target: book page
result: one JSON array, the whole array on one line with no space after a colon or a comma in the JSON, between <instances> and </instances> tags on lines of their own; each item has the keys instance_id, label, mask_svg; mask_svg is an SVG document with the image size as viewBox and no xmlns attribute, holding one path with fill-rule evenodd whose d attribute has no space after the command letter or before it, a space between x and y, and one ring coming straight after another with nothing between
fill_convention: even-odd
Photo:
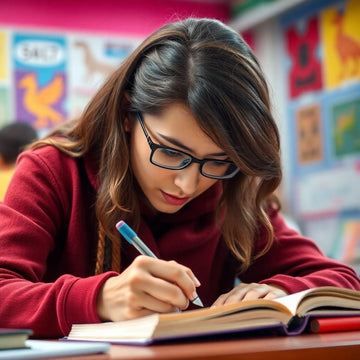
<instances>
[{"instance_id":1,"label":"book page","mask_svg":"<svg viewBox=\"0 0 360 360\"><path fill-rule=\"evenodd\" d=\"M298 307L301 302L306 295L314 289L308 289L303 291L275 299L273 300L287 307L293 316L295 316L297 312Z\"/></svg>"},{"instance_id":2,"label":"book page","mask_svg":"<svg viewBox=\"0 0 360 360\"><path fill-rule=\"evenodd\" d=\"M219 317L226 316L231 314L260 309L259 308L276 310L278 312L282 312L288 315L292 315L289 311L286 305L272 300L264 299L253 299L255 300L250 300L233 303L220 306L212 308L205 308L186 311L185 312L164 314L159 315L159 319L161 323L167 322L174 323L174 321L181 322L193 321L198 320L202 320Z\"/></svg>"},{"instance_id":3,"label":"book page","mask_svg":"<svg viewBox=\"0 0 360 360\"><path fill-rule=\"evenodd\" d=\"M321 287L309 289L273 300L286 306L291 312L294 315L304 316L311 310L320 307L331 307L346 308L360 310L360 291L356 291L348 289L329 286ZM323 310L322 313L330 313L330 309L328 310ZM337 314L339 314L339 310L337 310Z\"/></svg>"}]
</instances>

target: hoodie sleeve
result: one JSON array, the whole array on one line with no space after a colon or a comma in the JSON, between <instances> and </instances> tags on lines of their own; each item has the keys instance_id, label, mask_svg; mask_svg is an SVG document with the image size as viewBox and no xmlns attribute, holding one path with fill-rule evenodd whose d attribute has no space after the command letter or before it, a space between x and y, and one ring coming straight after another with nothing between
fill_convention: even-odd
<instances>
[{"instance_id":1,"label":"hoodie sleeve","mask_svg":"<svg viewBox=\"0 0 360 360\"><path fill-rule=\"evenodd\" d=\"M312 240L300 235L297 231L292 229L287 226L282 216L276 211L271 211L270 217L274 230L275 237L273 245L267 253L254 261L250 267L241 277L242 282L256 282L281 286L290 293L293 293L307 289L322 286L334 286L353 289L360 290L360 280L354 270L348 266L333 259L326 257ZM265 244L265 236L261 236L256 247L258 252Z\"/></svg>"},{"instance_id":2,"label":"hoodie sleeve","mask_svg":"<svg viewBox=\"0 0 360 360\"><path fill-rule=\"evenodd\" d=\"M82 181L76 160L58 152L55 148L46 147L39 150L24 153L19 160L4 200L0 205L0 327L32 328L34 337L60 337L68 333L73 323L99 322L96 310L97 293L106 279L117 274L111 271L94 277L89 265L96 241L93 229L89 230L91 215L90 207L87 203L88 193Z\"/></svg>"}]
</instances>

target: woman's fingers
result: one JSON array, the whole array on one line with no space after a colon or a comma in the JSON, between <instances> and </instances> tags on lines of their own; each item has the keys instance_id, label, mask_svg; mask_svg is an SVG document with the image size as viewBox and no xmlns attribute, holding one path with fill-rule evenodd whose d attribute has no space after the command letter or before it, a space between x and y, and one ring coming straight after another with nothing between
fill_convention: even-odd
<instances>
[{"instance_id":1,"label":"woman's fingers","mask_svg":"<svg viewBox=\"0 0 360 360\"><path fill-rule=\"evenodd\" d=\"M104 321L110 320L115 321L134 318L155 313L161 313L177 311L188 307L190 301L196 297L196 286L199 286L199 282L190 269L173 261L166 261L152 258L145 256L138 256L127 269L117 276L109 278L104 284L99 293L97 303L97 308L99 316Z\"/></svg>"},{"instance_id":2,"label":"woman's fingers","mask_svg":"<svg viewBox=\"0 0 360 360\"><path fill-rule=\"evenodd\" d=\"M241 301L263 298L266 299L272 299L287 295L287 292L279 287L274 285L261 284L255 283L242 283L237 286L229 292L221 295L214 303L213 306L218 306L230 303Z\"/></svg>"},{"instance_id":3,"label":"woman's fingers","mask_svg":"<svg viewBox=\"0 0 360 360\"><path fill-rule=\"evenodd\" d=\"M166 310L161 311L160 307L164 308L166 304L168 308L176 307L182 309L188 308L189 300L188 298L178 284L182 284L185 281L190 282L189 278L185 279L180 279L181 275L180 272L173 269L173 265L167 268L166 264L148 261L147 257L144 257L136 261L136 266L140 266L128 277L129 294L138 294L137 299L137 306L147 308L157 312L166 312ZM148 298L152 298L152 302L147 301ZM163 302L163 306L159 304ZM193 283L191 288L194 288Z\"/></svg>"},{"instance_id":4,"label":"woman's fingers","mask_svg":"<svg viewBox=\"0 0 360 360\"><path fill-rule=\"evenodd\" d=\"M197 297L196 288L200 284L191 270L187 267L179 264L175 261L167 261L150 258L146 256L139 256L134 260L134 264L147 271L154 279L147 279L148 283L156 284L160 293L158 294L159 298L170 302L174 305L183 309L188 306L188 300L192 300ZM150 293L156 297L156 293L151 289L147 288ZM155 279L163 280L156 282Z\"/></svg>"}]
</instances>

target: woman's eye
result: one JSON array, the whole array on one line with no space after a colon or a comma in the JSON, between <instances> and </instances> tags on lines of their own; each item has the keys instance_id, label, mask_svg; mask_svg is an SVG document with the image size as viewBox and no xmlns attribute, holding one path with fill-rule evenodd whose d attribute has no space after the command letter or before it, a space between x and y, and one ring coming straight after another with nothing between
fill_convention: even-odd
<instances>
[{"instance_id":1,"label":"woman's eye","mask_svg":"<svg viewBox=\"0 0 360 360\"><path fill-rule=\"evenodd\" d=\"M182 157L182 154L180 152L170 149L166 148L162 148L162 152L165 156L174 158L175 157Z\"/></svg>"},{"instance_id":2,"label":"woman's eye","mask_svg":"<svg viewBox=\"0 0 360 360\"><path fill-rule=\"evenodd\" d=\"M211 161L211 166L214 167L227 167L229 164L223 161L219 161L221 160L217 161Z\"/></svg>"}]
</instances>

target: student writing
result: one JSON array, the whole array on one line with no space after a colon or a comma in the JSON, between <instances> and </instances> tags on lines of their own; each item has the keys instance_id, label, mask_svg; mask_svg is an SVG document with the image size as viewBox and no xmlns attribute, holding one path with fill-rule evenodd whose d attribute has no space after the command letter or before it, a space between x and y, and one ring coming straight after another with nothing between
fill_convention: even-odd
<instances>
[{"instance_id":1,"label":"student writing","mask_svg":"<svg viewBox=\"0 0 360 360\"><path fill-rule=\"evenodd\" d=\"M79 118L63 124L20 156L18 165L4 203L0 203L0 327L26 327L34 330L34 336L57 337L67 334L72 324L130 319L158 312L163 313L196 307L189 302L198 295L206 307L252 298L272 298L323 285L360 289L360 280L351 268L324 256L314 242L287 227L279 211L280 205L274 193L281 181L280 144L278 129L271 113L268 89L258 61L239 34L218 20L192 18L166 25L149 36L116 70L97 93ZM157 257L139 256L138 251L122 238L115 226L121 219L129 224ZM234 288L235 276L240 277L241 283Z\"/></svg>"}]
</instances>

